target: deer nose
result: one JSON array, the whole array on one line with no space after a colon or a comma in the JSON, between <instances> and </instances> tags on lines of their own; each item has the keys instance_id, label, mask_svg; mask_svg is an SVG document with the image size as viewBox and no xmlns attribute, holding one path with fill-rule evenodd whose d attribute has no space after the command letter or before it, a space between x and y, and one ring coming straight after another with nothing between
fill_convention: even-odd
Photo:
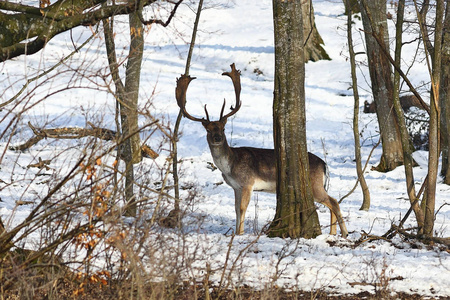
<instances>
[{"instance_id":1,"label":"deer nose","mask_svg":"<svg viewBox=\"0 0 450 300\"><path fill-rule=\"evenodd\" d=\"M222 137L219 135L214 135L213 137L213 141L216 142L221 142L222 141Z\"/></svg>"}]
</instances>

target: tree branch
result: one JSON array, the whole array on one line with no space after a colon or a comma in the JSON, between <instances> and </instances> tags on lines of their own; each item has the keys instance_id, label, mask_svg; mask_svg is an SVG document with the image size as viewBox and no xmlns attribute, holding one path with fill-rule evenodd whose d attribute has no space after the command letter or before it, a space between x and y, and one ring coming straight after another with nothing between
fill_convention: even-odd
<instances>
[{"instance_id":1,"label":"tree branch","mask_svg":"<svg viewBox=\"0 0 450 300\"><path fill-rule=\"evenodd\" d=\"M156 19L144 20L144 18L142 14L142 9L138 10L138 16L141 21L144 25L158 24L164 26L162 27L167 27L170 23L175 14L177 9L179 6L183 1L184 0L179 0L179 1L175 3L175 5L170 14L168 19L164 23L162 20Z\"/></svg>"},{"instance_id":2,"label":"tree branch","mask_svg":"<svg viewBox=\"0 0 450 300\"><path fill-rule=\"evenodd\" d=\"M128 14L135 11L140 7L138 5L147 6L155 2L157 0L142 0L140 4L133 2L119 5L103 6L95 10L90 10L89 12L82 14L75 14L54 22L47 29L46 25L40 32L34 36L29 36L30 39L35 37L35 40L28 42L18 42L9 46L0 47L0 62L25 54L29 55L37 52L43 48L48 41L58 34L82 25L85 26L97 24L100 20L106 19L112 16L117 15Z\"/></svg>"},{"instance_id":3,"label":"tree branch","mask_svg":"<svg viewBox=\"0 0 450 300\"><path fill-rule=\"evenodd\" d=\"M0 9L3 10L9 11L22 13L31 14L39 16L39 15L42 16L42 14L39 8L35 7L12 2L8 1L0 1Z\"/></svg>"}]
</instances>

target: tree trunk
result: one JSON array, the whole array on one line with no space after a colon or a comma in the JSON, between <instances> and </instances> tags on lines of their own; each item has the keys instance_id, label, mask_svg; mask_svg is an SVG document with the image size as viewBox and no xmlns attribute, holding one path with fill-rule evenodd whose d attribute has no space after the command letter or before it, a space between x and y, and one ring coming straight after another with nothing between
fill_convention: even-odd
<instances>
[{"instance_id":1,"label":"tree trunk","mask_svg":"<svg viewBox=\"0 0 450 300\"><path fill-rule=\"evenodd\" d=\"M358 1L359 0L344 0L345 9L345 13L344 14L348 16L349 15L360 13L360 7Z\"/></svg>"},{"instance_id":2,"label":"tree trunk","mask_svg":"<svg viewBox=\"0 0 450 300\"><path fill-rule=\"evenodd\" d=\"M317 29L315 24L314 11L311 0L306 0L302 5L303 30L303 35L305 43L304 47L305 61L331 60L323 47L324 43Z\"/></svg>"},{"instance_id":3,"label":"tree trunk","mask_svg":"<svg viewBox=\"0 0 450 300\"><path fill-rule=\"evenodd\" d=\"M355 145L355 159L357 174L363 194L363 202L360 208L360 210L368 211L370 207L370 192L364 177L361 160L360 142L359 121L359 96L357 84L356 68L355 55L353 47L352 32L352 16L351 12L352 8L351 0L344 0L345 9L347 13L347 34L351 69L352 87L354 98L353 130Z\"/></svg>"},{"instance_id":4,"label":"tree trunk","mask_svg":"<svg viewBox=\"0 0 450 300\"><path fill-rule=\"evenodd\" d=\"M275 76L273 114L274 120L274 136L277 171L277 205L275 218L271 225L270 236L298 238L298 237L313 238L321 233L318 217L314 204L311 184L308 171L309 167L306 139L304 76L305 76L303 40L301 9L301 0L287 1L273 0L274 33L275 39Z\"/></svg>"},{"instance_id":5,"label":"tree trunk","mask_svg":"<svg viewBox=\"0 0 450 300\"><path fill-rule=\"evenodd\" d=\"M434 221L435 215L435 201L439 156L439 124L439 99L441 71L441 57L443 29L444 4L444 0L438 0L436 4L436 15L435 22L436 26L435 30L434 47L434 52L432 62L431 87L430 111L429 132L429 148L428 171L428 178L426 190L425 220L424 221L424 234L430 237L433 236Z\"/></svg>"},{"instance_id":6,"label":"tree trunk","mask_svg":"<svg viewBox=\"0 0 450 300\"><path fill-rule=\"evenodd\" d=\"M400 83L400 73L395 69L394 76L394 109L396 117L398 121L404 160L404 165L407 191L409 200L414 211L419 228L423 228L424 217L423 212L419 206L418 198L415 191L413 167L415 163L412 156L413 149L408 131L406 125L403 110L401 106L399 97ZM397 17L395 47L395 65L400 66L401 64L401 57L402 41L405 0L399 0L397 12Z\"/></svg>"},{"instance_id":7,"label":"tree trunk","mask_svg":"<svg viewBox=\"0 0 450 300\"><path fill-rule=\"evenodd\" d=\"M385 172L395 169L398 166L403 164L403 157L401 139L397 121L393 111L393 95L394 89L391 66L388 59L383 52L372 34L376 35L385 41L385 49L389 49L386 13L386 0L370 0L372 1L360 0L363 23L365 32L366 46L373 97L376 104L376 110L380 132L383 152L380 163L376 168L378 171Z\"/></svg>"},{"instance_id":8,"label":"tree trunk","mask_svg":"<svg viewBox=\"0 0 450 300\"><path fill-rule=\"evenodd\" d=\"M125 92L126 96L124 104L121 108L121 116L127 126L126 130L128 134L123 133L126 138L130 134L131 163L137 163L142 160L140 148L140 140L138 122L138 104L139 94L140 78L144 45L144 29L137 13L132 13L129 15L130 33L131 41L128 59L126 67ZM122 127L126 127L123 124Z\"/></svg>"},{"instance_id":9,"label":"tree trunk","mask_svg":"<svg viewBox=\"0 0 450 300\"><path fill-rule=\"evenodd\" d=\"M131 41L128 59L126 67L125 90L125 98L121 106L122 132L123 136L129 139L130 160L133 164L138 163L142 160L140 148L140 140L138 122L138 106L139 90L141 69L144 45L144 28L136 12L129 15L130 33Z\"/></svg>"},{"instance_id":10,"label":"tree trunk","mask_svg":"<svg viewBox=\"0 0 450 300\"><path fill-rule=\"evenodd\" d=\"M142 158L140 150L140 139L138 127L138 103L140 76L142 62L144 42L144 37L143 26L136 12L129 15L130 34L131 40L129 54L126 68L125 91L125 96L120 103L120 111L122 131L122 136L126 139L124 145L124 153L126 168L125 193L127 204L126 215L132 216L136 216L137 210L136 200L133 189L134 181L134 175L133 164L140 162Z\"/></svg>"},{"instance_id":11,"label":"tree trunk","mask_svg":"<svg viewBox=\"0 0 450 300\"><path fill-rule=\"evenodd\" d=\"M136 203L133 189L134 179L134 175L133 164L141 161L140 140L138 126L138 111L137 113L139 89L140 74L143 52L143 26L136 13L131 13L129 17L131 42L128 59L126 67L126 75L125 86L119 76L113 36L112 24L107 21L103 22L108 58L112 76L116 87L116 98L119 103L119 110L121 122L121 131L118 127L118 132L121 132L120 139L121 144L119 150L125 163L125 197L127 204L126 211L126 215L135 216L137 211Z\"/></svg>"},{"instance_id":12,"label":"tree trunk","mask_svg":"<svg viewBox=\"0 0 450 300\"><path fill-rule=\"evenodd\" d=\"M444 183L450 185L450 5L447 4L444 21L442 45L441 58L441 73L439 97L441 112L440 111L441 129L441 140L442 162L441 177L443 175Z\"/></svg>"}]
</instances>

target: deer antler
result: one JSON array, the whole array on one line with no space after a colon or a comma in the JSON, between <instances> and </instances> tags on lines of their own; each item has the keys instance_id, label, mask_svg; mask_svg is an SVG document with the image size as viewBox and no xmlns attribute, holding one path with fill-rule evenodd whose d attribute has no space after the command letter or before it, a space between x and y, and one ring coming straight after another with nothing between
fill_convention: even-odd
<instances>
[{"instance_id":1,"label":"deer antler","mask_svg":"<svg viewBox=\"0 0 450 300\"><path fill-rule=\"evenodd\" d=\"M185 117L193 121L197 121L201 122L205 124L210 122L209 115L205 105L204 110L205 108L206 118L197 118L192 116L187 112L186 107L186 94L189 83L196 78L185 75L181 75L181 77L177 79L177 84L175 92L178 105L182 112ZM241 88L240 79L240 71L235 68L234 62L231 66L231 72L225 72L221 75L225 75L231 78L234 86L236 98L236 103L234 108L229 113L224 116L223 115L225 107L225 99L222 107L220 117L220 121L224 121L229 117L235 114L239 110L241 106L240 95Z\"/></svg>"},{"instance_id":2,"label":"deer antler","mask_svg":"<svg viewBox=\"0 0 450 300\"><path fill-rule=\"evenodd\" d=\"M231 67L231 72L225 72L221 75L225 75L231 78L233 83L236 97L236 104L234 108L233 107L231 112L224 116L223 115L225 104L225 100L221 110L220 121L226 120L229 117L235 114L239 110L241 106L240 95L241 90L240 77L240 71L235 69L235 65L234 63L230 65Z\"/></svg>"},{"instance_id":3,"label":"deer antler","mask_svg":"<svg viewBox=\"0 0 450 300\"><path fill-rule=\"evenodd\" d=\"M186 94L189 83L197 78L184 75L181 75L181 77L177 79L177 84L175 92L178 106L179 106L182 111L183 115L187 118L193 121L198 121L203 123L208 122L209 122L209 116L205 106L205 110L207 118L208 119L202 118L197 118L190 115L186 110Z\"/></svg>"}]
</instances>

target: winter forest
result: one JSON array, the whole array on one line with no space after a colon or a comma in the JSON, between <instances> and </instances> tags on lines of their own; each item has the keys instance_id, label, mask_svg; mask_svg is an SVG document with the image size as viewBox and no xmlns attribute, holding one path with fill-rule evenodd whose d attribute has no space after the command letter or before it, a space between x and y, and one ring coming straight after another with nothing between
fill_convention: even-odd
<instances>
[{"instance_id":1,"label":"winter forest","mask_svg":"<svg viewBox=\"0 0 450 300\"><path fill-rule=\"evenodd\" d=\"M147 0L133 1L73 0L0 0L0 299L447 299L450 295L450 2L443 0L259 0Z\"/></svg>"}]
</instances>

